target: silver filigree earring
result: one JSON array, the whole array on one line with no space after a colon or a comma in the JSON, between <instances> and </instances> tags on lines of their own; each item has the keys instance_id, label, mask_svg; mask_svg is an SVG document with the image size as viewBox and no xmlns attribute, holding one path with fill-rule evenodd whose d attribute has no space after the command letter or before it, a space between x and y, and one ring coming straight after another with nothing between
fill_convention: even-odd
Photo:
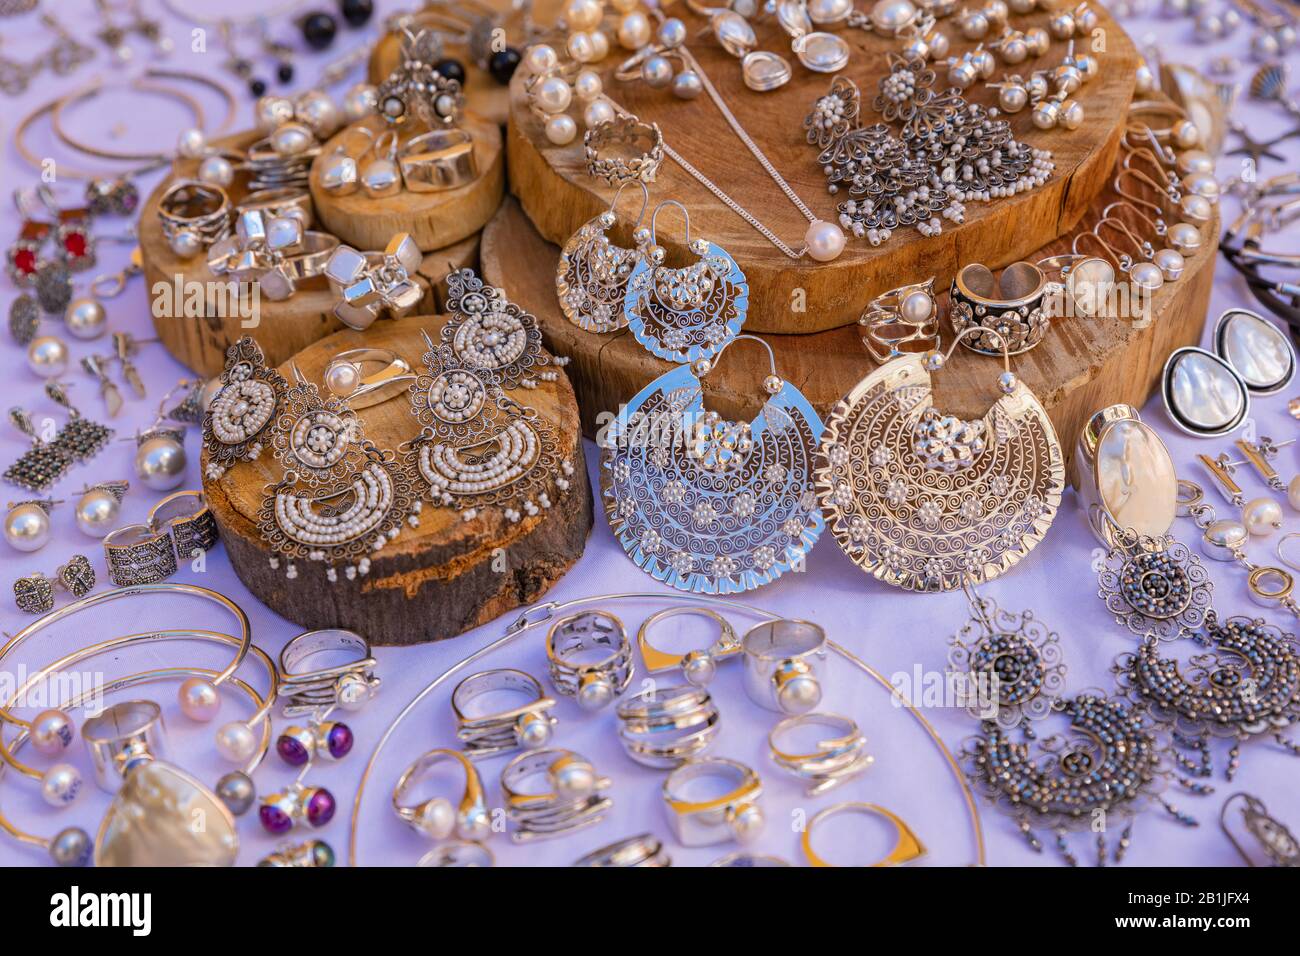
<instances>
[{"instance_id":1,"label":"silver filigree earring","mask_svg":"<svg viewBox=\"0 0 1300 956\"><path fill-rule=\"evenodd\" d=\"M556 272L556 294L562 310L570 322L586 331L603 333L617 330L628 325L623 306L629 278L651 239L650 229L642 225L650 194L643 182L635 181L621 183L608 209L579 228L562 249ZM617 222L617 205L623 191L629 185L636 185L642 193L641 207L632 230L633 248L620 247L609 239L608 232Z\"/></svg>"},{"instance_id":2,"label":"silver filigree earring","mask_svg":"<svg viewBox=\"0 0 1300 956\"><path fill-rule=\"evenodd\" d=\"M749 289L745 276L729 252L703 238L690 238L689 214L682 204L671 199L657 205L651 217L649 245L630 276L624 306L626 323L639 343L657 357L680 364L716 357L739 333L747 315ZM680 209L686 221L686 245L698 259L683 268L665 266L666 250L657 241L657 215L668 205Z\"/></svg>"},{"instance_id":3,"label":"silver filigree earring","mask_svg":"<svg viewBox=\"0 0 1300 956\"><path fill-rule=\"evenodd\" d=\"M413 501L408 477L396 464L392 452L382 451L366 438L354 411L343 400L333 396L324 399L316 385L306 380L294 365L294 383L287 388L266 439L285 472L279 482L267 488L268 495L258 513L258 529L275 553L271 567L278 567L281 559L287 560L286 577L297 578L296 560L326 563L328 581L337 581L337 566L343 564L347 579L368 573L371 555L398 535L404 522L418 524L419 501Z\"/></svg>"},{"instance_id":4,"label":"silver filigree earring","mask_svg":"<svg viewBox=\"0 0 1300 956\"><path fill-rule=\"evenodd\" d=\"M652 577L680 590L711 594L735 593L756 588L799 566L824 529L812 485L812 462L822 434L822 421L801 391L777 376L769 345L753 335L741 335L767 347L772 370L762 385L768 398L756 417L749 422L727 420L705 407L701 378L713 367L709 359L678 367L651 382L625 406L607 436L601 462L602 499L612 531L631 559Z\"/></svg>"},{"instance_id":5,"label":"silver filigree earring","mask_svg":"<svg viewBox=\"0 0 1300 956\"><path fill-rule=\"evenodd\" d=\"M448 277L448 309L452 318L443 326L437 345L425 334L424 372L410 388L412 414L423 427L408 455L412 470L426 482L426 495L436 504L457 509L469 521L485 507L500 507L512 523L540 513L568 488L575 468L570 460L561 455L554 430L536 411L515 401L507 392L517 388L534 389L543 381L556 381L559 372L549 366L563 364L542 352L540 328L535 317L507 300L502 290L485 285L471 270L463 269Z\"/></svg>"},{"instance_id":6,"label":"silver filigree earring","mask_svg":"<svg viewBox=\"0 0 1300 956\"><path fill-rule=\"evenodd\" d=\"M289 386L279 372L267 366L263 352L254 339L245 335L227 349L225 366L219 378L220 386L203 416L202 433L206 478L217 481L235 462L254 460L260 455L268 427L276 417L281 398Z\"/></svg>"}]
</instances>

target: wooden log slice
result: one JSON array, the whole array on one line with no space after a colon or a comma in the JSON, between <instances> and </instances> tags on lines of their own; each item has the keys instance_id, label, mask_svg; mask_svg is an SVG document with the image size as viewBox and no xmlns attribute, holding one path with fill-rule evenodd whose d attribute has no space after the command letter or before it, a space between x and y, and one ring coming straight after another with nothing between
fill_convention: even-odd
<instances>
[{"instance_id":1,"label":"wooden log slice","mask_svg":"<svg viewBox=\"0 0 1300 956\"><path fill-rule=\"evenodd\" d=\"M870 298L901 284L898 276L936 277L936 287L945 287L962 264L981 261L993 269L1025 257L1073 227L1110 178L1134 86L1134 68L1140 56L1123 30L1103 9L1095 6L1106 51L1096 53L1101 74L1075 95L1087 115L1080 129L1043 132L1033 126L1029 108L1006 116L1017 140L1052 152L1056 170L1043 186L1007 199L968 203L963 226L944 221L941 235L926 238L914 228L901 228L881 247L851 237L843 254L831 264L789 259L669 158L665 158L651 190L652 203L675 198L689 209L692 235L706 237L730 252L749 278L749 310L746 328L753 332L813 333L855 322ZM793 79L776 91L756 94L743 85L739 63L714 41L704 20L677 4L671 12L685 20L691 37L704 30L707 37L691 43L693 53L747 132L816 217L835 222L842 195L830 196L815 148L806 141L803 119L830 84L829 76L808 71L792 58L788 36L770 19L756 26L760 49L779 52L793 63ZM600 66L607 94L631 113L660 125L666 142L791 247L801 246L807 223L729 127L706 93L686 102L639 82L616 82L612 73L627 54L615 49ZM522 68L512 81L508 155L511 188L543 239L560 246L584 223L608 207L613 190L587 174L581 132L572 144L558 148L545 139L542 122L527 109ZM854 80L862 92L861 122L865 127L884 119L872 107L879 79L888 72L887 54L902 45L847 27L840 32L854 53L842 75ZM660 216L659 240L668 249L670 265L689 262L681 215ZM1054 40L1045 56L995 72L1022 74L1058 66L1066 54L1066 43ZM952 18L938 24L951 40L951 56L976 46L962 39ZM977 83L965 93L969 101L995 107L997 92ZM1048 12L1039 11L1010 20L1016 29L1047 25ZM946 87L946 66L938 64L937 88ZM623 215L635 215L636 202L625 196ZM580 105L570 109L581 129ZM1080 53L1091 39L1080 39L1075 44Z\"/></svg>"},{"instance_id":2,"label":"wooden log slice","mask_svg":"<svg viewBox=\"0 0 1300 956\"><path fill-rule=\"evenodd\" d=\"M252 463L241 463L204 487L233 568L255 597L278 613L305 628L345 627L363 634L375 645L405 645L450 638L487 622L516 607L536 601L581 557L592 522L592 505L573 390L562 372L556 381L511 394L530 406L554 428L561 451L575 466L570 486L554 507L512 524L495 508L467 521L456 511L424 504L418 528L405 527L393 542L373 556L368 575L328 582L322 565L298 561L298 576L292 580L270 566L271 552L257 532L257 513L269 484L279 480L282 472L269 450ZM391 348L419 371L424 347L421 328L436 341L446 316L414 316L374 325L363 334L346 329L307 347L292 359L307 378L319 383L326 363L340 351L356 347ZM366 435L382 449L393 449L416 436L419 430L406 394L357 412ZM291 374L287 363L280 367L281 374Z\"/></svg>"},{"instance_id":3,"label":"wooden log slice","mask_svg":"<svg viewBox=\"0 0 1300 956\"><path fill-rule=\"evenodd\" d=\"M320 224L347 244L362 250L383 249L394 233L406 232L412 235L423 252L455 244L478 232L495 211L504 192L505 168L501 130L496 123L466 112L460 125L473 137L479 177L464 186L432 193L413 193L404 189L395 195L373 199L360 190L348 196L334 196L320 187L320 167L314 165L309 183ZM377 134L387 129L385 121L373 115L340 131L322 147L322 157L344 142L356 157L365 148L366 138L356 127L363 126Z\"/></svg>"},{"instance_id":4,"label":"wooden log slice","mask_svg":"<svg viewBox=\"0 0 1300 956\"><path fill-rule=\"evenodd\" d=\"M1208 307L1216 252L1215 242L1208 238L1197 254L1187 256L1185 275L1156 292L1147 318L1140 322L1110 317L1089 319L1082 316L1054 320L1044 341L1028 352L1012 358L1012 368L1048 408L1068 463L1080 427L1098 407L1119 401L1141 406L1157 383L1165 360L1172 349L1197 342ZM542 238L517 203L509 199L483 233L481 256L484 281L504 288L508 297L538 317L548 350L573 359L566 369L577 393L584 433L594 439L616 411L652 380L673 367L644 350L627 329L603 335L586 332L566 321L556 301L555 274L560 249ZM860 341L861 327L855 325L808 335L762 335L775 352L778 375L798 386L821 416L876 366ZM728 351L704 381L708 405L730 419L749 421L761 405L763 379L769 372L766 350L743 342ZM1003 359L979 355L959 346L946 368L932 376L936 406L967 419L982 417L998 395L997 382ZM1069 251L1065 237L1034 253L1030 259ZM946 289L940 300L945 348L954 334L946 318ZM1218 235L1218 217L1201 227L1206 238ZM925 277L917 274L894 274L893 281L900 285ZM1105 193L1096 200L1098 209L1115 197Z\"/></svg>"},{"instance_id":5,"label":"wooden log slice","mask_svg":"<svg viewBox=\"0 0 1300 956\"><path fill-rule=\"evenodd\" d=\"M171 175L159 184L143 205L138 230L144 277L147 285L156 334L172 356L197 373L211 378L223 369L226 349L245 333L256 336L270 362L280 364L308 345L344 327L331 313L337 300L323 277L301 282L292 298L277 302L260 297L256 316L248 316L240 306L240 291L210 272L204 254L188 260L175 256L163 234L156 210L163 194L175 179L195 177L198 161L181 159L175 163ZM447 247L428 252L419 272L426 289L433 289L451 270L478 265L478 233ZM215 142L214 146L241 149L255 140L259 134L247 131ZM439 301L429 293L417 311L435 312ZM239 181L228 192L233 203L241 202L246 193ZM187 290L199 290L195 299L187 296Z\"/></svg>"}]
</instances>

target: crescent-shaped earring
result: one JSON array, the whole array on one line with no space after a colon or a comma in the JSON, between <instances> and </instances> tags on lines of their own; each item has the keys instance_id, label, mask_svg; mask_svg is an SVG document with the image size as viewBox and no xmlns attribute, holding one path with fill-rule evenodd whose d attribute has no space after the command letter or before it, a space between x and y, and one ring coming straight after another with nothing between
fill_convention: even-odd
<instances>
[{"instance_id":1,"label":"crescent-shaped earring","mask_svg":"<svg viewBox=\"0 0 1300 956\"><path fill-rule=\"evenodd\" d=\"M286 560L286 577L298 578L297 560L326 564L325 580L337 582L337 566L342 565L348 581L369 572L371 556L399 534L404 523L418 525L419 500L413 500L408 476L396 465L394 453L381 450L365 437L355 412L339 396L322 397L320 390L293 365L294 381L284 394L280 413L269 431L269 442L284 473L280 481L267 487L267 495L258 513L258 530L273 550L272 568Z\"/></svg>"},{"instance_id":2,"label":"crescent-shaped earring","mask_svg":"<svg viewBox=\"0 0 1300 956\"><path fill-rule=\"evenodd\" d=\"M714 367L708 358L672 370L647 385L623 408L604 436L601 463L602 498L611 530L629 557L650 576L680 590L708 594L736 593L758 587L801 565L824 528L812 486L812 463L823 429L819 416L795 386L777 376L770 346L753 335L737 336L763 344L768 351L770 374L764 379L765 404L751 421L732 421L705 407L701 378Z\"/></svg>"},{"instance_id":3,"label":"crescent-shaped earring","mask_svg":"<svg viewBox=\"0 0 1300 956\"><path fill-rule=\"evenodd\" d=\"M1064 486L1064 458L1053 424L1035 394L1011 371L1004 341L1004 371L997 380L1002 395L981 419L965 420L945 413L933 405L930 374L942 369L964 335L979 331L972 328L959 333L947 351L899 356L867 376L833 407L828 417L815 471L816 488L827 523L843 551L866 573L895 586L918 591L951 590L969 579L976 584L997 577L1023 558L1041 541L1057 511Z\"/></svg>"},{"instance_id":4,"label":"crescent-shaped earring","mask_svg":"<svg viewBox=\"0 0 1300 956\"><path fill-rule=\"evenodd\" d=\"M210 480L218 480L237 461L252 461L260 455L269 426L275 419L288 384L274 368L267 367L263 351L254 339L245 335L227 349L225 366L218 380L220 385L203 416L202 433L205 476Z\"/></svg>"},{"instance_id":5,"label":"crescent-shaped earring","mask_svg":"<svg viewBox=\"0 0 1300 956\"><path fill-rule=\"evenodd\" d=\"M689 214L681 203L671 199L657 205L651 217L650 238L644 254L637 262L628 281L624 305L626 323L639 343L655 356L679 364L716 357L741 331L747 313L749 292L746 277L730 254L719 246L703 238L691 238ZM669 205L680 209L686 221L686 245L697 261L681 268L665 266L666 250L657 242L657 216Z\"/></svg>"},{"instance_id":6,"label":"crescent-shaped earring","mask_svg":"<svg viewBox=\"0 0 1300 956\"><path fill-rule=\"evenodd\" d=\"M651 231L642 225L649 200L649 191L641 180L624 181L616 191L607 210L581 226L562 248L556 272L556 294L561 308L568 321L586 331L598 333L610 332L626 327L627 317L623 308L630 276L651 240ZM610 240L608 232L618 222L617 205L623 191L630 185L638 186L642 195L640 210L632 228L633 248L621 247Z\"/></svg>"}]
</instances>

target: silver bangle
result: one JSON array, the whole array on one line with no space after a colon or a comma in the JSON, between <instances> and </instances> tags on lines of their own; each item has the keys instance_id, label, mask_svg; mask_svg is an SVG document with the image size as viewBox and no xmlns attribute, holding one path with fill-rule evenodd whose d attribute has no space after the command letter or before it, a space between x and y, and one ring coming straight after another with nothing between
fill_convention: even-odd
<instances>
[{"instance_id":1,"label":"silver bangle","mask_svg":"<svg viewBox=\"0 0 1300 956\"><path fill-rule=\"evenodd\" d=\"M594 768L586 759L571 751L558 749L546 749L520 753L502 769L500 780L501 789L506 801L506 815L516 827L510 838L517 843L556 837L600 822L613 801L601 792L611 786L611 780L599 776ZM546 790L525 789L526 783L540 777L545 779Z\"/></svg>"},{"instance_id":2,"label":"silver bangle","mask_svg":"<svg viewBox=\"0 0 1300 956\"><path fill-rule=\"evenodd\" d=\"M664 851L662 841L649 833L643 833L600 848L582 857L573 864L574 867L606 867L629 868L637 867L658 868L671 866L671 859Z\"/></svg>"},{"instance_id":3,"label":"silver bangle","mask_svg":"<svg viewBox=\"0 0 1300 956\"><path fill-rule=\"evenodd\" d=\"M377 692L382 680L373 672L377 662L371 655L368 641L352 631L334 628L309 631L295 636L282 649L278 664L280 684L277 695L285 700L281 710L286 717L312 714L322 709L336 706L349 711L357 711ZM342 651L352 652L354 660L315 669L301 669L304 662L317 654Z\"/></svg>"},{"instance_id":4,"label":"silver bangle","mask_svg":"<svg viewBox=\"0 0 1300 956\"><path fill-rule=\"evenodd\" d=\"M826 792L866 771L874 762L874 756L866 751L867 742L852 719L833 714L810 713L787 718L778 723L769 734L768 743L773 761L784 770L810 782L806 792L810 797ZM819 736L812 748L800 747L796 750L794 742L787 742L805 728L822 728L837 736Z\"/></svg>"},{"instance_id":5,"label":"silver bangle","mask_svg":"<svg viewBox=\"0 0 1300 956\"><path fill-rule=\"evenodd\" d=\"M718 734L720 726L720 712L706 689L688 686L657 688L652 696L633 696L619 703L617 710L620 740L629 756L637 763L657 769L672 769L703 752Z\"/></svg>"},{"instance_id":6,"label":"silver bangle","mask_svg":"<svg viewBox=\"0 0 1300 956\"><path fill-rule=\"evenodd\" d=\"M461 681L453 691L451 703L458 727L456 736L462 741L467 756L471 759L480 759L522 749L529 750L544 747L550 740L558 720L550 712L556 701L546 696L539 681L524 672L512 669L497 669L474 674ZM513 692L523 696L527 701L519 707L476 716L469 713L471 702L481 696L503 691Z\"/></svg>"},{"instance_id":7,"label":"silver bangle","mask_svg":"<svg viewBox=\"0 0 1300 956\"><path fill-rule=\"evenodd\" d=\"M757 837L766 822L758 803L762 793L760 778L752 769L736 761L723 758L705 758L686 762L670 774L662 785L662 797L670 823L679 842L687 847L704 846L734 840L745 843ZM705 778L721 779L730 782L732 788L721 795L697 799L690 793L693 781Z\"/></svg>"},{"instance_id":8,"label":"silver bangle","mask_svg":"<svg viewBox=\"0 0 1300 956\"><path fill-rule=\"evenodd\" d=\"M745 661L744 686L752 701L767 709L787 714L802 714L814 709L820 702L822 694L821 685L813 659L824 657L826 652L826 638L823 629L812 622L784 619L761 623L747 632L742 641Z\"/></svg>"},{"instance_id":9,"label":"silver bangle","mask_svg":"<svg viewBox=\"0 0 1300 956\"><path fill-rule=\"evenodd\" d=\"M546 649L552 684L560 694L574 698L583 710L592 711L605 707L627 688L632 676L632 648L621 620L612 614L598 610L588 610L564 616L554 623L547 634ZM578 657L595 653L603 654L598 660L579 661Z\"/></svg>"}]
</instances>

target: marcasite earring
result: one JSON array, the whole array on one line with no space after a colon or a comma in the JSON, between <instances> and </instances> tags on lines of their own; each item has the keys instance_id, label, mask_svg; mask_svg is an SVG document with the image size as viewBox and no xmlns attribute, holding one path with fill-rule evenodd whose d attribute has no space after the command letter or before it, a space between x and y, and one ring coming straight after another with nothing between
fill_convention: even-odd
<instances>
[{"instance_id":1,"label":"marcasite earring","mask_svg":"<svg viewBox=\"0 0 1300 956\"><path fill-rule=\"evenodd\" d=\"M607 210L580 227L562 249L556 272L556 294L562 310L570 322L586 331L604 333L626 327L627 321L624 306L629 278L651 240L651 231L642 225L649 198L647 187L639 179L620 184ZM642 198L640 210L632 228L633 248L627 248L613 243L607 234L617 221L617 204L623 190L633 184L641 190Z\"/></svg>"},{"instance_id":2,"label":"marcasite earring","mask_svg":"<svg viewBox=\"0 0 1300 956\"><path fill-rule=\"evenodd\" d=\"M998 384L1002 396L981 419L965 420L944 413L933 405L930 376L944 365L963 337L979 330L959 332L948 351L899 356L867 376L830 410L816 464L816 491L829 527L843 551L865 572L885 582L911 591L953 590L969 579L977 583L999 576L1027 555L1041 540L1055 516L1064 486L1064 459L1054 427L1040 401L1011 370L1007 354Z\"/></svg>"},{"instance_id":3,"label":"marcasite earring","mask_svg":"<svg viewBox=\"0 0 1300 956\"><path fill-rule=\"evenodd\" d=\"M681 203L671 200L659 204L652 213L649 244L630 275L624 305L626 323L639 343L657 357L679 364L716 357L739 333L747 316L749 288L744 273L728 252L704 238L690 238L689 213ZM681 268L665 266L666 250L657 241L656 218L666 206L676 206L686 219L686 245L698 261Z\"/></svg>"},{"instance_id":4,"label":"marcasite earring","mask_svg":"<svg viewBox=\"0 0 1300 956\"><path fill-rule=\"evenodd\" d=\"M731 421L706 408L701 380L714 366L707 358L673 369L649 384L628 403L612 426L601 459L602 498L610 527L628 556L649 575L680 590L711 594L735 593L756 588L799 566L824 529L812 485L813 460L824 426L803 393L777 376L770 347L756 336L742 335L767 347L771 372L762 383L767 400L752 421Z\"/></svg>"},{"instance_id":5,"label":"marcasite earring","mask_svg":"<svg viewBox=\"0 0 1300 956\"><path fill-rule=\"evenodd\" d=\"M34 614L45 614L54 608L53 596L56 589L66 590L75 598L83 597L95 587L96 574L85 555L74 555L66 564L59 567L52 579L37 572L20 578L13 585L15 603L19 610Z\"/></svg>"},{"instance_id":6,"label":"marcasite earring","mask_svg":"<svg viewBox=\"0 0 1300 956\"><path fill-rule=\"evenodd\" d=\"M6 469L3 476L6 481L31 491L42 492L64 475L73 462L69 453L62 445L42 440L35 425L27 411L17 406L8 411L9 422L31 439L31 447Z\"/></svg>"}]
</instances>

